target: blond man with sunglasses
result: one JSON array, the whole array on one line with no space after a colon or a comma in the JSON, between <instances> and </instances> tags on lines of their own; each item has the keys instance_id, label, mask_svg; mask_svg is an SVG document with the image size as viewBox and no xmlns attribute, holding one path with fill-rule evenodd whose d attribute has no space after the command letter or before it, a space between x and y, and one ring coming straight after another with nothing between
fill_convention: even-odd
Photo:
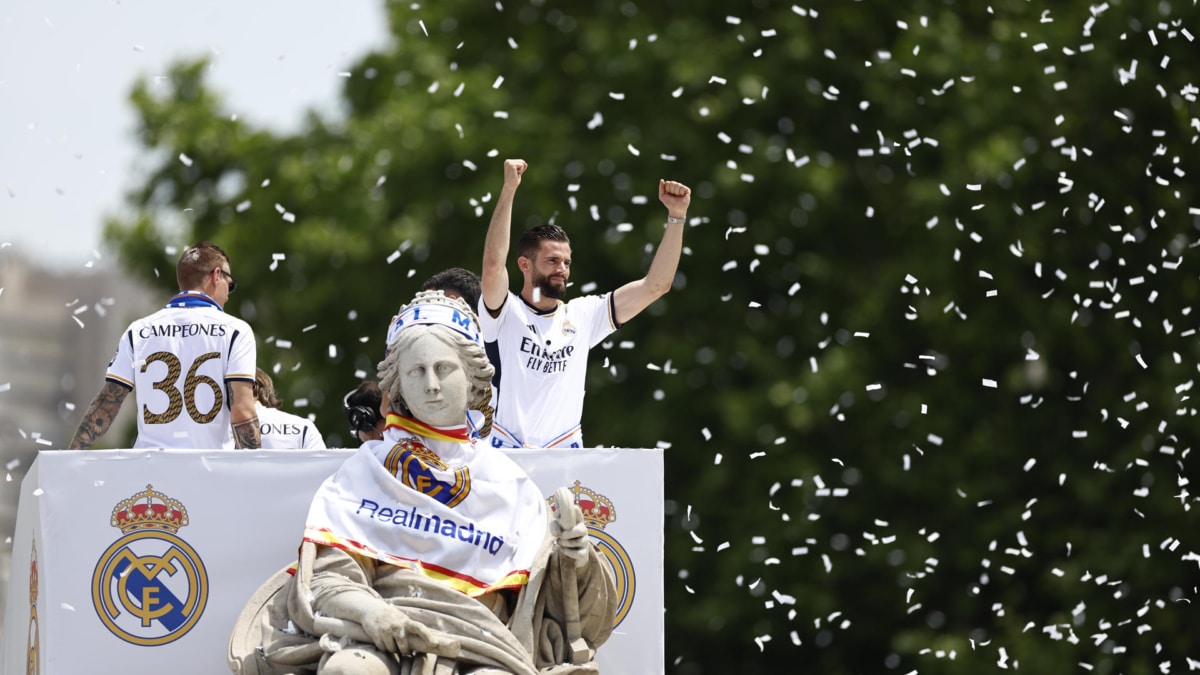
<instances>
[{"instance_id":1,"label":"blond man with sunglasses","mask_svg":"<svg viewBox=\"0 0 1200 675\"><path fill-rule=\"evenodd\" d=\"M90 449L108 430L130 391L136 391L138 434L133 447L220 449L261 447L261 436L255 407L256 341L248 323L225 313L223 307L237 287L226 252L210 242L200 242L184 250L177 264L177 280L180 291L160 310L131 324L122 336L106 374L105 385L85 413L69 449Z\"/></svg>"}]
</instances>

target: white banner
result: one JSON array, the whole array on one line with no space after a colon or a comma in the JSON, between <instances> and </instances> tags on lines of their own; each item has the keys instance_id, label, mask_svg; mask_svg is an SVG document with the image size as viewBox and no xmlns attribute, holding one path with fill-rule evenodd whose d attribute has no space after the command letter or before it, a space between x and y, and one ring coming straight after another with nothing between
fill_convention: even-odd
<instances>
[{"instance_id":1,"label":"white banner","mask_svg":"<svg viewBox=\"0 0 1200 675\"><path fill-rule=\"evenodd\" d=\"M109 451L42 451L22 484L1 659L5 672L63 675L92 672L209 674L227 672L225 657L233 621L253 592L271 575L295 559L311 497L319 486L354 450L290 451L113 450ZM578 493L594 539L612 563L622 599L613 636L597 655L604 672L655 675L663 672L662 453L658 450L577 449L573 450L509 450L548 498L561 485Z\"/></svg>"}]
</instances>

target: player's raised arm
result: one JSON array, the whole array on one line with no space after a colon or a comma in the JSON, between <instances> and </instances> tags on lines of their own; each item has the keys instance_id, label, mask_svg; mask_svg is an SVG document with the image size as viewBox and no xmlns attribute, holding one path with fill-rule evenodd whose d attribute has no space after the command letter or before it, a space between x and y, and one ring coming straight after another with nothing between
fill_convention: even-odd
<instances>
[{"instance_id":1,"label":"player's raised arm","mask_svg":"<svg viewBox=\"0 0 1200 675\"><path fill-rule=\"evenodd\" d=\"M626 284L615 291L613 299L617 325L627 322L669 291L676 273L682 250L682 237L691 195L690 188L676 181L659 180L659 198L668 211L666 230L646 275L641 279Z\"/></svg>"},{"instance_id":2,"label":"player's raised arm","mask_svg":"<svg viewBox=\"0 0 1200 675\"><path fill-rule=\"evenodd\" d=\"M482 263L481 288L483 302L488 311L498 311L504 302L509 290L509 280L506 266L510 243L512 207L516 191L521 181L521 177L528 167L527 163L520 159L509 159L504 161L504 181L496 203L486 236Z\"/></svg>"},{"instance_id":3,"label":"player's raised arm","mask_svg":"<svg viewBox=\"0 0 1200 675\"><path fill-rule=\"evenodd\" d=\"M108 381L103 387L86 412L75 435L69 444L69 449L90 449L107 431L111 426L123 403L131 389L114 382Z\"/></svg>"}]
</instances>

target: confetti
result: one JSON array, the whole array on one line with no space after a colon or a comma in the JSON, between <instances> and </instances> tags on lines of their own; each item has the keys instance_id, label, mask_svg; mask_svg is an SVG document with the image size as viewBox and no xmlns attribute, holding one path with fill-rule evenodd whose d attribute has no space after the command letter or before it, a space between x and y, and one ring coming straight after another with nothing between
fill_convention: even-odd
<instances>
[{"instance_id":1,"label":"confetti","mask_svg":"<svg viewBox=\"0 0 1200 675\"><path fill-rule=\"evenodd\" d=\"M644 92L610 73L599 91L621 108L577 112L571 123L584 139L606 139L608 156L593 157L576 174L568 159L540 174L567 183L565 205L519 215L581 228L600 222L595 243L650 257L631 233L657 203L624 181L643 155L699 176L690 224L718 223L725 239L690 237L676 289L643 320L663 326L679 317L677 344L646 346L608 339L604 368L614 379L593 395L611 398L631 370L666 382L673 356L682 377L640 394L653 402L694 395L701 411L752 381L746 430L733 423L700 429L714 460L696 479L737 483L738 519L711 517L724 503L690 503L680 555L697 559L723 552L754 610L735 609L757 629L742 635L780 659L803 642L828 650L860 641L829 636L850 626L846 618L807 601L795 576L761 572L791 552L794 564L823 565L834 586L853 555L855 568L895 575L897 585L879 589L875 603L920 627L917 639L895 642L885 666L896 673L944 669L930 659L975 659L966 668L1029 670L1012 657L1068 643L1081 670L1110 670L1123 658L1174 673L1200 661L1176 658L1154 619L1191 601L1151 597L1135 574L1121 574L1115 561L1134 557L1160 564L1200 565L1184 534L1155 530L1195 505L1186 432L1196 413L1190 345L1198 328L1188 278L1200 205L1190 185L1200 121L1188 111L1200 92L1188 79L1194 37L1182 13L1134 23L1123 5L1104 2L1071 20L1042 8L1023 18L981 7L978 34L963 32L938 13L880 16L889 29L853 45L837 29L847 10L786 5L726 20L709 45L724 57L693 62L694 72L667 83L653 105L668 119L694 119L676 134L616 116ZM460 114L473 106L507 121L505 92L524 91L528 77L501 60L488 75L470 75L433 6L411 5L406 23L428 37L427 17L440 38L416 41L446 57L450 72L419 74L405 96L453 88L456 110L435 127L466 149L448 156L455 182L486 180L500 151L478 144L479 127ZM1133 536L1100 564L1052 535L1076 513L1060 507L1076 491L1094 491L1092 473L1122 481L1111 502L1147 504L1127 516L1157 537ZM267 341L310 361L324 350L358 380L374 376L372 364L353 360L369 337L335 337L324 320L305 329L317 342ZM956 410L971 410L1015 434L1053 431L1042 442L1071 452L1013 451L1003 433L984 449ZM317 229L274 201L295 200L284 188L258 205L236 193L221 204L257 223L270 205L297 236ZM797 71L806 114L834 125L814 129L768 98L773 73ZM1052 586L1044 615L1031 605L1000 622L1017 587L1031 579ZM957 530L948 540L935 532L955 510L969 512L997 540L994 548ZM684 295L718 307L733 336L687 323ZM979 475L956 474L961 456L974 457L976 474L1028 473L1017 493L984 489ZM991 47L1019 47L1022 57L998 62L1013 79L966 75ZM102 307L86 296L66 312L90 338L104 325ZM672 44L658 27L664 37L623 34L607 46L655 54ZM738 527L766 518L782 524L747 557ZM1108 106L1093 114L1079 93L1103 86L1080 63L1113 76ZM682 592L708 595L729 579L682 576ZM420 278L433 254L422 244L396 278ZM918 496L911 514L887 490L918 493L936 477L938 496ZM371 208L394 214L397 190L371 189ZM1005 111L1018 137L995 136L988 108ZM676 424L654 447L686 446L690 425ZM180 146L160 156L173 173L194 165ZM486 220L490 193L452 208ZM374 166L352 184L382 188L391 172ZM493 34L489 53L509 59L518 41ZM949 613L939 585L969 578ZM883 109L893 103L917 111L896 127ZM377 336L367 312L348 311L347 320L366 322L352 332ZM609 273L580 285L581 293L612 290ZM786 44L809 38L810 53L782 60ZM860 617L855 628L886 641L901 627L865 628ZM848 175L864 188L851 199L838 191ZM1002 19L1011 38L1003 44L987 26ZM312 253L296 247L292 265L297 275ZM403 245L384 255L389 266L410 249ZM966 573L946 548L976 563ZM864 435L873 427L894 429L880 438ZM263 290L287 279L270 275ZM1126 171L1115 155L1146 175Z\"/></svg>"}]
</instances>

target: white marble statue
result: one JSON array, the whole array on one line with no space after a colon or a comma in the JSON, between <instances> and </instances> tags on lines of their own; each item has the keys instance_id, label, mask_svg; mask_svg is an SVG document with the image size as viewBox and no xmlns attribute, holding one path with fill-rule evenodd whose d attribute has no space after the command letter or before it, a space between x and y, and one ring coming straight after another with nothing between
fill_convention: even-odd
<instances>
[{"instance_id":1,"label":"white marble statue","mask_svg":"<svg viewBox=\"0 0 1200 675\"><path fill-rule=\"evenodd\" d=\"M589 540L581 511L565 487L556 492L551 509L532 480L501 451L471 441L465 424L468 406L488 395L493 370L484 353L475 316L466 304L435 291L419 293L392 321L386 358L378 366L388 424L382 440L365 444L322 484L311 503L297 565L275 575L247 602L230 639L229 666L236 673L406 674L499 673L598 673L594 651L610 637L618 600L610 567Z\"/></svg>"}]
</instances>

